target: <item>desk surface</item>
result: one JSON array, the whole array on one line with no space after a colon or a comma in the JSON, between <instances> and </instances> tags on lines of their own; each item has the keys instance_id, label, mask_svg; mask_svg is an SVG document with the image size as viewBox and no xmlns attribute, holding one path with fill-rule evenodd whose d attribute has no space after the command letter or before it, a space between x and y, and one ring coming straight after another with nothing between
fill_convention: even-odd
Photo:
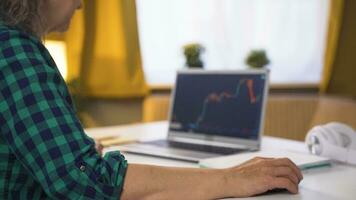
<instances>
[{"instance_id":1,"label":"desk surface","mask_svg":"<svg viewBox=\"0 0 356 200\"><path fill-rule=\"evenodd\" d=\"M356 199L356 167L354 166L337 163L333 163L331 167L325 167L316 169L304 170L303 172L304 178L300 185L300 189L299 194L293 195L286 193L271 194L248 198L246 199L259 199L270 200L287 199L296 200L305 199L342 200L352 200ZM130 136L142 141L162 138L166 137L168 128L167 122L156 122L152 123L138 124L131 125L107 127L88 129L85 130L88 135L94 138L98 139L111 136ZM276 149L286 149L301 152L308 153L307 149L303 142L264 136L262 140L261 150ZM149 164L180 167L198 167L197 164L186 162L139 155L130 154L124 154L129 163L134 163ZM119 147L110 147L105 150L108 151L119 150Z\"/></svg>"}]
</instances>

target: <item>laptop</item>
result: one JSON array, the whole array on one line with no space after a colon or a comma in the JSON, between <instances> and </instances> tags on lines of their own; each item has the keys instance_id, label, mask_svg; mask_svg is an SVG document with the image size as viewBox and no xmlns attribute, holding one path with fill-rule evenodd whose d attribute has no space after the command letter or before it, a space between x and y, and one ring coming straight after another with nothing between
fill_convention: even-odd
<instances>
[{"instance_id":1,"label":"laptop","mask_svg":"<svg viewBox=\"0 0 356 200\"><path fill-rule=\"evenodd\" d=\"M269 75L268 70L216 70L212 71L206 70L185 70L177 72L175 88L172 93L171 104L169 118L168 135L166 139L130 144L122 146L120 150L124 152L169 158L192 162L199 162L199 160L224 155L228 155L248 151L255 151L260 149L261 137L264 124L264 118L268 89L268 79Z\"/></svg>"}]
</instances>

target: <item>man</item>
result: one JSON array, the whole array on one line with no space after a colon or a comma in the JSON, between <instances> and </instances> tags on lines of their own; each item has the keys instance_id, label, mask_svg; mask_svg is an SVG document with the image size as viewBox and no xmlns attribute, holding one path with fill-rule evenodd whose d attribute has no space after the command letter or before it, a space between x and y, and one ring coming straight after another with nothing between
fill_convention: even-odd
<instances>
[{"instance_id":1,"label":"man","mask_svg":"<svg viewBox=\"0 0 356 200\"><path fill-rule=\"evenodd\" d=\"M298 185L302 178L300 170L288 159L255 158L239 166L226 169L203 169L173 168L133 164L128 164L120 152L108 153L102 157L96 149L94 141L85 134L81 125L77 118L66 86L53 60L41 41L45 34L55 31L66 31L75 10L80 8L82 4L81 0L1 0L0 9L0 128L0 199L136 199L215 199L227 197L245 197L263 193L272 189L279 188L286 189L292 193L298 193Z\"/></svg>"}]
</instances>

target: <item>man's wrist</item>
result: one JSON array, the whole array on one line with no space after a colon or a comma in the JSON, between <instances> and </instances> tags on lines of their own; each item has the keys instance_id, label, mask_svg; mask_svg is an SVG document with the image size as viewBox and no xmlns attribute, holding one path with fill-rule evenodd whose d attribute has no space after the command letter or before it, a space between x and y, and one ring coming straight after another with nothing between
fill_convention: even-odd
<instances>
[{"instance_id":1,"label":"man's wrist","mask_svg":"<svg viewBox=\"0 0 356 200\"><path fill-rule=\"evenodd\" d=\"M209 189L208 189L205 191L211 193L209 196L216 198L221 198L232 197L231 191L231 187L229 184L230 181L229 181L231 174L231 170L227 169L213 169L211 174L208 179Z\"/></svg>"}]
</instances>

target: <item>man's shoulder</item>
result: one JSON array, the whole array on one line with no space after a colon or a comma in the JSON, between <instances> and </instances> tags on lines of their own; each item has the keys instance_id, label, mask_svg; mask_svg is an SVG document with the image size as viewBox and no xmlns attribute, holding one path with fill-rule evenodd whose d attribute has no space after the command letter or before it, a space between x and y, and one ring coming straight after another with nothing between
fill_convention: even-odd
<instances>
[{"instance_id":1,"label":"man's shoulder","mask_svg":"<svg viewBox=\"0 0 356 200\"><path fill-rule=\"evenodd\" d=\"M44 47L40 39L36 37L29 33L27 33L15 27L8 26L0 23L0 49L7 48L10 46L27 45L40 49Z\"/></svg>"},{"instance_id":2,"label":"man's shoulder","mask_svg":"<svg viewBox=\"0 0 356 200\"><path fill-rule=\"evenodd\" d=\"M41 62L45 63L47 60L46 53L46 49L40 40L35 37L20 30L15 28L3 25L0 25L0 60L3 60L0 64L0 68L5 67L2 65L7 65L10 63L17 61L27 61L34 65L37 63Z\"/></svg>"}]
</instances>

